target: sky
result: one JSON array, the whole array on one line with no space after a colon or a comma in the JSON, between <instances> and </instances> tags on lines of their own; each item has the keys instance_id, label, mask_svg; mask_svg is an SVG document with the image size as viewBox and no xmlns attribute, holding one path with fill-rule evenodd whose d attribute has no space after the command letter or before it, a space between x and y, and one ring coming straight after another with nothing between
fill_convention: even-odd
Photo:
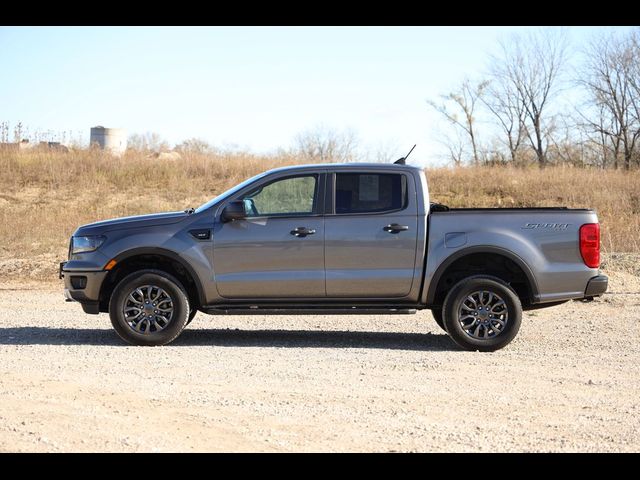
<instances>
[{"instance_id":1,"label":"sky","mask_svg":"<svg viewBox=\"0 0 640 480\"><path fill-rule=\"evenodd\" d=\"M410 164L435 165L443 162L437 136L443 121L426 103L447 92L466 76L475 77L487 71L489 55L497 51L499 40L534 27L0 27L0 120L16 124L19 120L32 131L71 131L88 141L90 127L98 125L126 129L128 133L156 132L173 144L194 136L220 147L267 153L291 146L296 135L319 126L356 132L363 151L372 154L380 150L401 157L416 143ZM566 27L573 48L578 48L599 31L625 27Z\"/></svg>"}]
</instances>

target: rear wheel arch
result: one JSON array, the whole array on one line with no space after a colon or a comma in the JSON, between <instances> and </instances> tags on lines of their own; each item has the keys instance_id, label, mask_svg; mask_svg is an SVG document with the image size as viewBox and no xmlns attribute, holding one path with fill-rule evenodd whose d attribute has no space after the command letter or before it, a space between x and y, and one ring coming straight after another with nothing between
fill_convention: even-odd
<instances>
[{"instance_id":1,"label":"rear wheel arch","mask_svg":"<svg viewBox=\"0 0 640 480\"><path fill-rule=\"evenodd\" d=\"M450 288L463 278L475 275L490 275L510 284L517 294L524 306L535 303L538 297L539 292L535 278L531 269L522 258L507 249L491 246L475 246L460 250L447 257L438 268L433 276L427 293L426 304L433 306L442 306L447 293Z\"/></svg>"}]
</instances>

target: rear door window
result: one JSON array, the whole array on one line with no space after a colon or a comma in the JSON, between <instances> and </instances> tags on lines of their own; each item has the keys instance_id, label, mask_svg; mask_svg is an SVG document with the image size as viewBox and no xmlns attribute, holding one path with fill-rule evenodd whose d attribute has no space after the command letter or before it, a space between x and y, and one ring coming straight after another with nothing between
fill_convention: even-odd
<instances>
[{"instance_id":1,"label":"rear door window","mask_svg":"<svg viewBox=\"0 0 640 480\"><path fill-rule=\"evenodd\" d=\"M406 176L402 174L374 173L336 173L335 192L335 214L380 213L400 210L406 207L407 201L407 183Z\"/></svg>"}]
</instances>

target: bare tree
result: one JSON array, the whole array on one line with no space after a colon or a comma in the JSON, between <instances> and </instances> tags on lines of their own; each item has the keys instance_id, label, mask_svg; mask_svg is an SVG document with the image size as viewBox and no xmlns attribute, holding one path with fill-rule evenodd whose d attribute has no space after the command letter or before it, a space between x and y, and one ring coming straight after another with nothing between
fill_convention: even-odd
<instances>
[{"instance_id":1,"label":"bare tree","mask_svg":"<svg viewBox=\"0 0 640 480\"><path fill-rule=\"evenodd\" d=\"M461 137L459 132L457 130L453 136L449 135L445 135L443 143L445 144L448 150L450 160L457 168L463 164L464 142Z\"/></svg>"},{"instance_id":2,"label":"bare tree","mask_svg":"<svg viewBox=\"0 0 640 480\"><path fill-rule=\"evenodd\" d=\"M636 124L640 124L640 27L638 27L630 34L629 45L629 54L628 58L630 59L629 77L630 91L632 100L634 120ZM632 155L635 159L636 163L640 166L640 154L636 149Z\"/></svg>"},{"instance_id":3,"label":"bare tree","mask_svg":"<svg viewBox=\"0 0 640 480\"><path fill-rule=\"evenodd\" d=\"M446 153L442 153L440 156L451 163L455 167L463 166L466 155L466 147L469 145L467 139L461 129L456 129L445 131L438 130L432 132L436 142L442 145L446 149Z\"/></svg>"},{"instance_id":4,"label":"bare tree","mask_svg":"<svg viewBox=\"0 0 640 480\"><path fill-rule=\"evenodd\" d=\"M554 124L553 128L554 134L549 137L550 146L549 144L547 155L549 160L555 163L569 164L574 166L581 167L586 166L586 158L584 146L584 142L580 140L579 129L577 129L573 117L568 116L558 116L557 126Z\"/></svg>"},{"instance_id":5,"label":"bare tree","mask_svg":"<svg viewBox=\"0 0 640 480\"><path fill-rule=\"evenodd\" d=\"M368 148L364 157L368 161L379 163L390 163L401 157L405 148L400 146L396 140L386 140L384 141L380 141Z\"/></svg>"},{"instance_id":6,"label":"bare tree","mask_svg":"<svg viewBox=\"0 0 640 480\"><path fill-rule=\"evenodd\" d=\"M357 135L351 130L339 131L322 125L301 133L296 136L295 141L295 152L309 160L318 162L337 161L345 162L352 161L357 158L357 150L358 142Z\"/></svg>"},{"instance_id":7,"label":"bare tree","mask_svg":"<svg viewBox=\"0 0 640 480\"><path fill-rule=\"evenodd\" d=\"M167 141L162 138L160 134L153 132L147 132L143 134L133 134L128 137L128 148L141 151L158 151L168 150L169 148Z\"/></svg>"},{"instance_id":8,"label":"bare tree","mask_svg":"<svg viewBox=\"0 0 640 480\"><path fill-rule=\"evenodd\" d=\"M204 154L213 152L214 148L206 141L202 139L194 137L183 141L175 147L175 150L184 153L189 153Z\"/></svg>"},{"instance_id":9,"label":"bare tree","mask_svg":"<svg viewBox=\"0 0 640 480\"><path fill-rule=\"evenodd\" d=\"M9 133L10 127L9 122L3 121L1 122L0 123L0 143L7 143L9 140Z\"/></svg>"},{"instance_id":10,"label":"bare tree","mask_svg":"<svg viewBox=\"0 0 640 480\"><path fill-rule=\"evenodd\" d=\"M539 165L543 167L547 164L546 154L550 132L549 127L548 106L557 90L557 84L564 61L567 42L565 31L548 29L523 36L515 34L506 41L501 42L501 54L494 58L494 76L504 85L509 85L509 91L515 93L515 105L523 105L526 123L524 131L529 142L536 155Z\"/></svg>"},{"instance_id":11,"label":"bare tree","mask_svg":"<svg viewBox=\"0 0 640 480\"><path fill-rule=\"evenodd\" d=\"M14 128L14 143L18 143L23 139L24 127L22 123L23 122L18 122Z\"/></svg>"},{"instance_id":12,"label":"bare tree","mask_svg":"<svg viewBox=\"0 0 640 480\"><path fill-rule=\"evenodd\" d=\"M434 110L441 114L455 127L462 130L468 137L472 152L472 161L476 164L480 164L479 149L479 145L477 133L475 112L478 102L482 97L488 85L488 81L482 81L472 84L468 78L465 78L456 90L446 95L441 95L441 104L429 99L428 103ZM462 153L459 144L449 150L456 165L460 160L459 154L454 155L455 152Z\"/></svg>"},{"instance_id":13,"label":"bare tree","mask_svg":"<svg viewBox=\"0 0 640 480\"><path fill-rule=\"evenodd\" d=\"M625 37L610 35L602 35L592 41L586 51L586 62L578 82L586 89L591 106L590 111L581 114L585 122L595 133L599 134L603 146L612 145L613 165L618 168L618 157L622 153L624 169L629 169L636 152L638 139L640 135L640 97L637 85L639 69L638 47L634 39L634 35Z\"/></svg>"},{"instance_id":14,"label":"bare tree","mask_svg":"<svg viewBox=\"0 0 640 480\"><path fill-rule=\"evenodd\" d=\"M487 94L481 98L482 102L493 115L497 121L502 133L500 143L504 145L508 148L510 160L514 164L519 163L519 153L526 135L525 118L526 112L523 98L519 94L512 82L507 78L501 75L500 69L495 69L492 73L493 78L487 89Z\"/></svg>"},{"instance_id":15,"label":"bare tree","mask_svg":"<svg viewBox=\"0 0 640 480\"><path fill-rule=\"evenodd\" d=\"M618 131L616 124L615 117L612 117L604 104L587 105L588 112L578 111L579 118L576 125L587 138L587 143L594 146L591 148L599 152L600 160L596 163L602 168L606 168L610 166L617 169L619 165L620 155L620 136L612 133Z\"/></svg>"}]
</instances>

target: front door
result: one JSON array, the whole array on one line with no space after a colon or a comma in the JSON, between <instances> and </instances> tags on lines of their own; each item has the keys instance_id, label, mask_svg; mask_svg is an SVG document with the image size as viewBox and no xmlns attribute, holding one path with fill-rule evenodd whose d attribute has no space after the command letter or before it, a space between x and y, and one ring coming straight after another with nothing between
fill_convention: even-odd
<instances>
[{"instance_id":1,"label":"front door","mask_svg":"<svg viewBox=\"0 0 640 480\"><path fill-rule=\"evenodd\" d=\"M327 190L333 192L333 212L325 216L325 244L326 288L328 297L402 297L409 294L414 280L417 243L417 207L413 177L403 173L346 172L337 171L333 180L333 187Z\"/></svg>"},{"instance_id":2,"label":"front door","mask_svg":"<svg viewBox=\"0 0 640 480\"><path fill-rule=\"evenodd\" d=\"M324 246L324 220L320 212L322 201L324 174L315 173L281 177L274 179L266 179L250 191L228 200L244 200L247 218L224 223L218 222L213 235L214 250L213 257L215 282L220 296L228 298L268 298L325 297Z\"/></svg>"}]
</instances>

